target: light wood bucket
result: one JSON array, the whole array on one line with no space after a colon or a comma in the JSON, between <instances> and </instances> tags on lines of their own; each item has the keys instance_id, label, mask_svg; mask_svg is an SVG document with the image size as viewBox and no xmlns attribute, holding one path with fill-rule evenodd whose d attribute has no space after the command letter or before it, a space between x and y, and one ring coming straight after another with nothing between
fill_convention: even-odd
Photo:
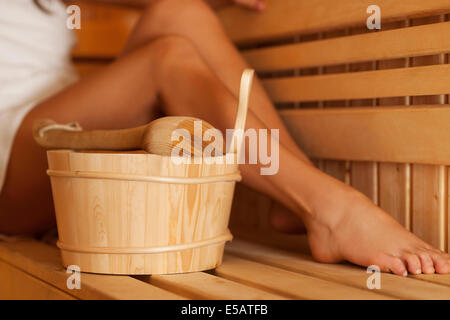
<instances>
[{"instance_id":1,"label":"light wood bucket","mask_svg":"<svg viewBox=\"0 0 450 320\"><path fill-rule=\"evenodd\" d=\"M58 246L61 251L64 266L77 265L82 272L110 274L165 274L191 272L212 269L221 264L225 243L232 238L228 225L235 184L241 178L236 161L228 164L224 155L222 163L203 161L199 164L176 164L171 157L149 154L142 151L130 152L77 152L69 150L53 150L47 152L49 169L59 236ZM242 76L241 93L235 129L245 127L249 90L253 73L248 71ZM235 135L233 159L240 154L242 135Z\"/></svg>"}]
</instances>

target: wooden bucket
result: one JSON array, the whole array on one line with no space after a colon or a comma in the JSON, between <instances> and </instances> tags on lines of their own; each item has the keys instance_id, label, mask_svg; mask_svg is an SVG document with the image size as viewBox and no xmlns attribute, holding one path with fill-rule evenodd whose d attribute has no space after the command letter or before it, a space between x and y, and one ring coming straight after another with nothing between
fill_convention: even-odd
<instances>
[{"instance_id":1,"label":"wooden bucket","mask_svg":"<svg viewBox=\"0 0 450 320\"><path fill-rule=\"evenodd\" d=\"M227 164L224 155L222 163L204 161L200 164L176 164L170 157L138 152L77 152L69 150L54 150L47 153L56 216L59 236L58 246L61 251L64 266L77 265L82 272L113 274L164 274L190 272L212 269L221 264L225 243L232 238L228 225L235 184L241 178L236 161ZM249 93L253 72L247 69L241 82L241 92L235 129L243 129L245 125ZM234 153L239 154L243 135L234 135Z\"/></svg>"}]
</instances>

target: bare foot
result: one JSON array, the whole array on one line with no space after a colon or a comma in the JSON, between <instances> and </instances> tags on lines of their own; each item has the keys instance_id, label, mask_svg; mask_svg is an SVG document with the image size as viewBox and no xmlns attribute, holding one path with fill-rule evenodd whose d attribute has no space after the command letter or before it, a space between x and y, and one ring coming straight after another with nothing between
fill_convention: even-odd
<instances>
[{"instance_id":1,"label":"bare foot","mask_svg":"<svg viewBox=\"0 0 450 320\"><path fill-rule=\"evenodd\" d=\"M324 213L318 211L305 222L308 230L308 238L313 257L320 262L332 263L345 260L361 266L378 265L382 271L405 276L409 273L413 274L428 273L438 273L443 274L450 273L450 255L433 248L405 229L384 211L376 206L366 197L355 191L346 191L338 198L340 203L334 203L332 207L327 207L325 203L321 209Z\"/></svg>"}]
</instances>

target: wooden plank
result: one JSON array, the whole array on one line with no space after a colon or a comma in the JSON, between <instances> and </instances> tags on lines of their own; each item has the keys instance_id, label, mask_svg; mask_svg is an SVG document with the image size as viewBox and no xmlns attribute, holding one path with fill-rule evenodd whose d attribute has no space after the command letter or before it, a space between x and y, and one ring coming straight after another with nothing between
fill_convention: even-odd
<instances>
[{"instance_id":1,"label":"wooden plank","mask_svg":"<svg viewBox=\"0 0 450 320\"><path fill-rule=\"evenodd\" d=\"M359 1L349 0L340 0L338 5L333 0L311 0L307 1L289 0L267 0L267 10L261 13L250 12L243 9L231 7L222 9L218 13L227 33L233 41L241 44L290 36L297 34L303 34L314 33L327 30L344 28L352 26L358 26L362 27L366 25L366 21L369 16L366 12L367 8L374 2L366 0ZM425 2L421 0L406 0L400 1L378 0L376 4L381 7L382 23L390 21L399 20L406 17L424 16L450 12L450 3L446 0L436 0Z\"/></svg>"},{"instance_id":2,"label":"wooden plank","mask_svg":"<svg viewBox=\"0 0 450 320\"><path fill-rule=\"evenodd\" d=\"M324 264L316 262L309 256L276 249L272 249L242 241L234 241L228 245L226 251L234 255L257 262L315 277L367 290L366 283L369 276L364 268L360 268L349 264ZM407 278L387 273L381 273L381 288L375 292L382 294L404 299L450 299L450 291L447 286L435 284L410 277ZM450 275L440 275L449 279Z\"/></svg>"},{"instance_id":3,"label":"wooden plank","mask_svg":"<svg viewBox=\"0 0 450 320\"><path fill-rule=\"evenodd\" d=\"M437 164L448 165L450 161L450 132L447 127L450 120L450 107L446 106L425 106L406 108L399 107L357 108L346 109L342 108L315 110L284 110L280 112L284 121L294 138L302 149L312 158L364 161Z\"/></svg>"},{"instance_id":4,"label":"wooden plank","mask_svg":"<svg viewBox=\"0 0 450 320\"><path fill-rule=\"evenodd\" d=\"M368 61L436 54L450 51L450 39L447 35L450 31L450 22L433 24L372 33L360 34L351 36L299 43L257 49L243 50L243 56L252 67L259 71L265 72L298 68L307 68L311 67ZM385 25L382 30L386 30Z\"/></svg>"},{"instance_id":5,"label":"wooden plank","mask_svg":"<svg viewBox=\"0 0 450 320\"><path fill-rule=\"evenodd\" d=\"M323 171L333 177L347 184L350 184L351 177L351 173L348 161L323 160L324 166Z\"/></svg>"},{"instance_id":6,"label":"wooden plank","mask_svg":"<svg viewBox=\"0 0 450 320\"><path fill-rule=\"evenodd\" d=\"M414 275L410 277L417 279L443 285L450 287L450 275L430 274L422 274L418 275Z\"/></svg>"},{"instance_id":7,"label":"wooden plank","mask_svg":"<svg viewBox=\"0 0 450 320\"><path fill-rule=\"evenodd\" d=\"M381 295L371 291L359 289L305 275L258 263L227 254L224 258L224 263L220 267L216 268L214 273L219 276L234 281L265 290L294 299L312 299L329 300L344 299L359 300L368 299L372 300L385 299L389 299L390 297Z\"/></svg>"},{"instance_id":8,"label":"wooden plank","mask_svg":"<svg viewBox=\"0 0 450 320\"><path fill-rule=\"evenodd\" d=\"M450 65L436 65L430 66L374 71L356 72L344 74L334 74L318 76L291 77L267 79L261 80L264 86L272 100L277 103L285 103L299 101L340 100L353 99L363 99L380 98L402 96L411 96L434 95L446 94L450 92Z\"/></svg>"},{"instance_id":9,"label":"wooden plank","mask_svg":"<svg viewBox=\"0 0 450 320\"><path fill-rule=\"evenodd\" d=\"M448 194L447 191L447 171L445 166L421 165L413 165L412 194L412 231L423 240L437 248L442 250L446 250L446 242L447 222L446 224L447 212L446 203Z\"/></svg>"},{"instance_id":10,"label":"wooden plank","mask_svg":"<svg viewBox=\"0 0 450 320\"><path fill-rule=\"evenodd\" d=\"M135 8L113 5L91 3L83 1L70 1L70 3L79 5L81 10L81 29L76 30L77 43L72 52L73 56L80 58L114 58L121 52L127 41L129 34L140 17L141 11Z\"/></svg>"},{"instance_id":11,"label":"wooden plank","mask_svg":"<svg viewBox=\"0 0 450 320\"><path fill-rule=\"evenodd\" d=\"M67 288L66 282L69 275L62 266L59 251L57 248L32 240L24 240L22 241L0 243L0 260L6 262L14 267L35 277L63 291L80 299L129 299L133 300L138 299L152 300L167 299L181 299L181 297L175 294L156 287L128 276L120 276L100 275L81 273L81 290L71 290Z\"/></svg>"},{"instance_id":12,"label":"wooden plank","mask_svg":"<svg viewBox=\"0 0 450 320\"><path fill-rule=\"evenodd\" d=\"M448 182L447 187L447 191L448 195L447 200L447 252L450 253L450 167L447 167L447 178Z\"/></svg>"},{"instance_id":13,"label":"wooden plank","mask_svg":"<svg viewBox=\"0 0 450 320\"><path fill-rule=\"evenodd\" d=\"M409 164L387 163L379 163L379 203L380 207L392 216L407 229L411 231L411 194L410 196L411 188L411 167Z\"/></svg>"},{"instance_id":14,"label":"wooden plank","mask_svg":"<svg viewBox=\"0 0 450 320\"><path fill-rule=\"evenodd\" d=\"M193 299L199 299L220 300L224 299L237 300L259 300L263 299L272 300L277 300L286 299L288 297L268 292L241 284L206 273L200 272L193 273L166 275L139 276L139 278L153 285L186 297Z\"/></svg>"},{"instance_id":15,"label":"wooden plank","mask_svg":"<svg viewBox=\"0 0 450 320\"><path fill-rule=\"evenodd\" d=\"M446 187L446 170L444 166L412 165L412 231L417 235L427 242L440 249L445 251L446 243L446 204L447 200ZM424 56L411 59L411 66L437 65L445 63L445 55L434 55L432 56ZM432 104L437 105L446 103L444 95L437 95L433 96L411 97L411 105ZM420 25L445 21L443 16L436 16L410 20L411 25Z\"/></svg>"},{"instance_id":16,"label":"wooden plank","mask_svg":"<svg viewBox=\"0 0 450 320\"><path fill-rule=\"evenodd\" d=\"M378 168L377 163L373 162L352 162L351 167L351 185L365 195L370 199L376 204L378 204Z\"/></svg>"},{"instance_id":17,"label":"wooden plank","mask_svg":"<svg viewBox=\"0 0 450 320\"><path fill-rule=\"evenodd\" d=\"M69 295L58 289L2 261L0 261L0 299L3 300L76 300L73 296Z\"/></svg>"}]
</instances>

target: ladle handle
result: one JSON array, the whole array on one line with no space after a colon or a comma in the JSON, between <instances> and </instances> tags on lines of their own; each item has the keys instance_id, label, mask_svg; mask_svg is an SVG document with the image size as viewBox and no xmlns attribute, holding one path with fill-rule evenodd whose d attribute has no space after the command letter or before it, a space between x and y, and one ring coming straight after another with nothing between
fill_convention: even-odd
<instances>
[{"instance_id":1,"label":"ladle handle","mask_svg":"<svg viewBox=\"0 0 450 320\"><path fill-rule=\"evenodd\" d=\"M244 133L247 115L248 110L248 106L251 89L252 84L255 70L251 69L245 69L242 75L241 79L239 95L239 101L237 114L235 124L232 143L231 145L234 150L229 150L236 154L236 159L238 160L240 156L241 152Z\"/></svg>"},{"instance_id":2,"label":"ladle handle","mask_svg":"<svg viewBox=\"0 0 450 320\"><path fill-rule=\"evenodd\" d=\"M62 149L85 150L133 150L140 149L142 144L142 138L146 130L147 126L143 126L129 129L111 130L101 130L83 131L81 127L76 123L64 125L58 124L52 120L46 119L40 119L33 122L33 136L36 142L41 146L47 149Z\"/></svg>"}]
</instances>

